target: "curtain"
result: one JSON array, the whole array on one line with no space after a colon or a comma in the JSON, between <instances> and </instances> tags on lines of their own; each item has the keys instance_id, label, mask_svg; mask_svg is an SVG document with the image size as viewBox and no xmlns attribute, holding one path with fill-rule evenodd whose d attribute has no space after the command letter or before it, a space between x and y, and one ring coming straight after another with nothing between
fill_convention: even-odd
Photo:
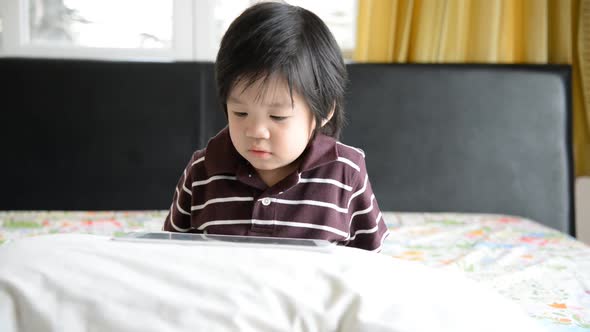
<instances>
[{"instance_id":1,"label":"curtain","mask_svg":"<svg viewBox=\"0 0 590 332\"><path fill-rule=\"evenodd\" d=\"M573 69L572 87L573 103L574 156L577 176L590 175L590 0L358 0L357 42L353 58L356 62L439 63L494 63L571 64Z\"/></svg>"}]
</instances>

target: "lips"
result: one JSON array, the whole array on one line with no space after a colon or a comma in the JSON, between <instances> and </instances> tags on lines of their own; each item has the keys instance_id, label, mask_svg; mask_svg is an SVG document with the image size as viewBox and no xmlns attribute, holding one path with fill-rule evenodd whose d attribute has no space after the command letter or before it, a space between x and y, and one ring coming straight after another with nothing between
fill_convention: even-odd
<instances>
[{"instance_id":1,"label":"lips","mask_svg":"<svg viewBox=\"0 0 590 332\"><path fill-rule=\"evenodd\" d=\"M271 153L267 151L257 148L254 148L247 150L252 154L259 157L265 157L270 156Z\"/></svg>"},{"instance_id":2,"label":"lips","mask_svg":"<svg viewBox=\"0 0 590 332\"><path fill-rule=\"evenodd\" d=\"M271 153L261 148L254 147L247 150L249 151L259 153Z\"/></svg>"}]
</instances>

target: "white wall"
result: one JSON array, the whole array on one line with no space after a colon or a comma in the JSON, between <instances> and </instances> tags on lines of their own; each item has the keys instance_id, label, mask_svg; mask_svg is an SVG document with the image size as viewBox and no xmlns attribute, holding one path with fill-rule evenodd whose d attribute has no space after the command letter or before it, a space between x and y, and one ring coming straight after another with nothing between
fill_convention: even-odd
<instances>
[{"instance_id":1,"label":"white wall","mask_svg":"<svg viewBox=\"0 0 590 332\"><path fill-rule=\"evenodd\" d=\"M590 177L581 177L576 180L576 224L577 238L585 243L590 245Z\"/></svg>"}]
</instances>

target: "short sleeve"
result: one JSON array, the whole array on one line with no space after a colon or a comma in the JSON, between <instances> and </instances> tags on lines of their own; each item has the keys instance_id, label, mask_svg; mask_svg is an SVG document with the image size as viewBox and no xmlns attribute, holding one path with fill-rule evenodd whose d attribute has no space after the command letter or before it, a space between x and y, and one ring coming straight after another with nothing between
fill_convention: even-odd
<instances>
[{"instance_id":1,"label":"short sleeve","mask_svg":"<svg viewBox=\"0 0 590 332\"><path fill-rule=\"evenodd\" d=\"M388 230L379 207L377 200L372 189L363 159L360 165L360 169L353 191L348 209L349 227L349 238L346 245L372 251L380 251L384 240L389 234Z\"/></svg>"},{"instance_id":2,"label":"short sleeve","mask_svg":"<svg viewBox=\"0 0 590 332\"><path fill-rule=\"evenodd\" d=\"M185 168L175 188L172 203L164 223L163 230L165 231L178 232L188 232L191 228L191 210L192 194L191 190L192 186L192 173L193 165L197 156L197 151L192 157L188 164Z\"/></svg>"}]
</instances>

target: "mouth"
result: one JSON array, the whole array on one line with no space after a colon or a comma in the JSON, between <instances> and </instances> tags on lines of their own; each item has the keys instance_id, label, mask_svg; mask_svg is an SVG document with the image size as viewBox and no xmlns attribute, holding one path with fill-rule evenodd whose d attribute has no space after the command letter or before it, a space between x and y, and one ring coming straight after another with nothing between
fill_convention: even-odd
<instances>
[{"instance_id":1,"label":"mouth","mask_svg":"<svg viewBox=\"0 0 590 332\"><path fill-rule=\"evenodd\" d=\"M271 153L267 151L263 150L255 149L249 149L248 152L253 155L259 157L267 157L271 155Z\"/></svg>"}]
</instances>

